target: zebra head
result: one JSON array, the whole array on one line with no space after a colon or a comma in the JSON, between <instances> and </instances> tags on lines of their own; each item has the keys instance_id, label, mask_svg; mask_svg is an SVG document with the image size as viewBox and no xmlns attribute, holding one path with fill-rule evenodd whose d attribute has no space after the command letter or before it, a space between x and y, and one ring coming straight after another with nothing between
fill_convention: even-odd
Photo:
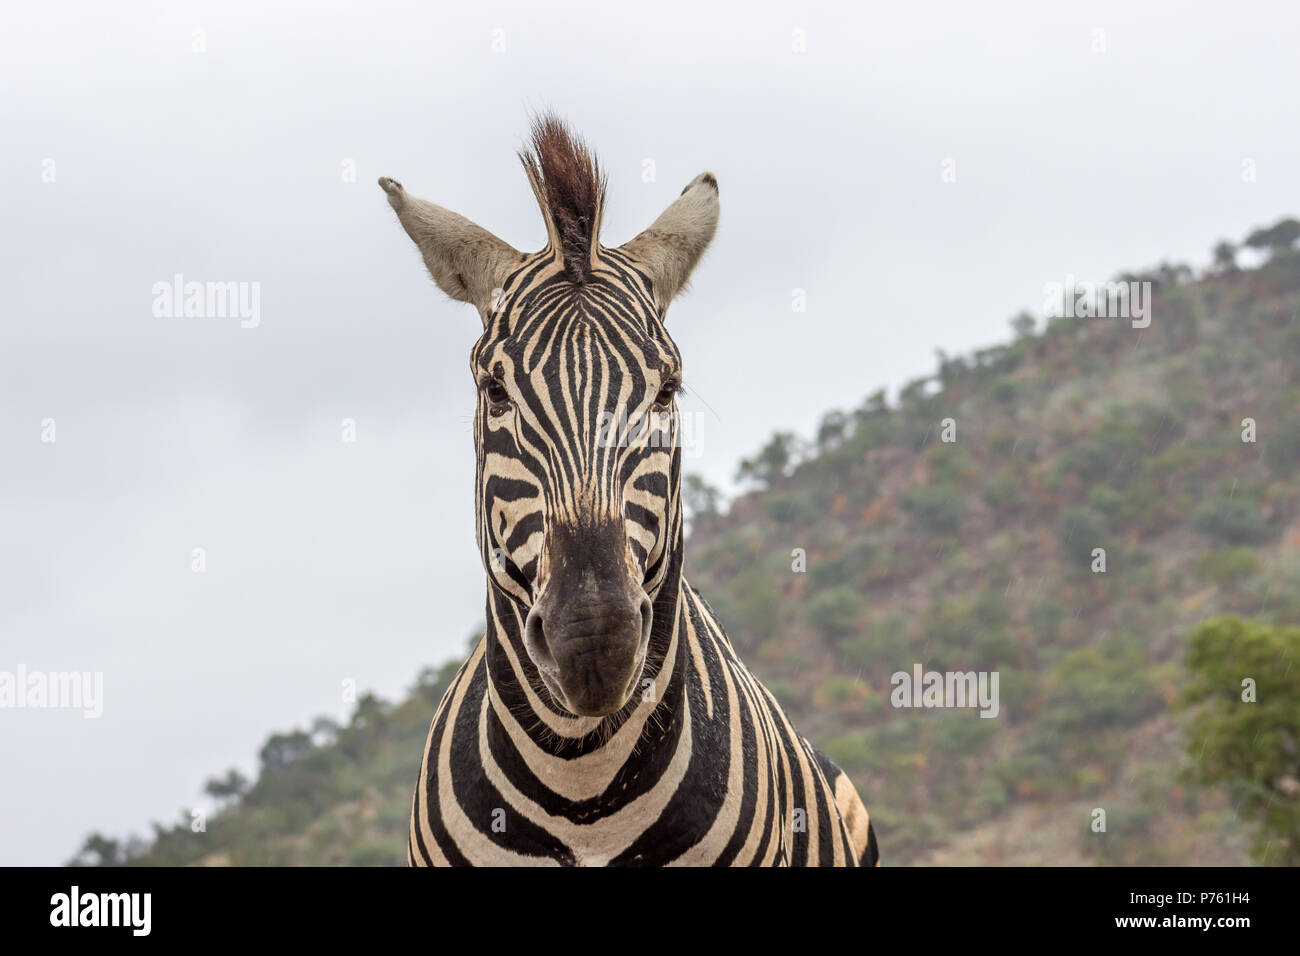
<instances>
[{"instance_id":1,"label":"zebra head","mask_svg":"<svg viewBox=\"0 0 1300 956\"><path fill-rule=\"evenodd\" d=\"M711 172L696 177L648 229L617 249L598 243L605 182L591 153L560 121L548 116L534 124L531 147L520 156L545 221L549 241L540 253L524 254L457 214L407 194L399 182L379 181L441 290L478 308L485 330L471 352L471 369L478 391L475 431L477 450L477 535L491 587L511 599L525 625L511 664L532 681L526 658L558 705L579 716L598 717L618 712L633 698L647 655L655 602L669 573L681 537L680 460L675 393L681 384L681 356L663 324L666 312L716 231L719 188Z\"/></svg>"}]
</instances>

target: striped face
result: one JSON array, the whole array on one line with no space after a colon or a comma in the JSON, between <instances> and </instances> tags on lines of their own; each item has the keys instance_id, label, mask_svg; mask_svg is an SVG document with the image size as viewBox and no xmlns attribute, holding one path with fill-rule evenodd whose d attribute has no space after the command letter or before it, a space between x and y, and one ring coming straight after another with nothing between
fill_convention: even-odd
<instances>
[{"instance_id":1,"label":"striped face","mask_svg":"<svg viewBox=\"0 0 1300 956\"><path fill-rule=\"evenodd\" d=\"M487 571L494 585L513 597L526 612L525 649L558 704L579 715L598 716L619 710L634 692L645 659L655 600L668 566L669 547L680 531L678 423L674 395L681 382L681 357L659 317L648 279L627 256L606 250L581 286L545 259L514 273L498 297L497 309L473 351L471 364L479 392L475 431L478 454L478 536Z\"/></svg>"},{"instance_id":2,"label":"striped face","mask_svg":"<svg viewBox=\"0 0 1300 956\"><path fill-rule=\"evenodd\" d=\"M476 420L478 537L492 589L512 600L522 619L520 644L507 656L537 670L511 676L534 684L536 675L559 707L586 718L613 714L629 702L646 658L655 602L681 534L675 392L681 381L680 357L662 322L669 304L686 282L717 227L719 186L711 172L698 175L648 229L617 249L599 243L605 184L593 156L558 120L545 117L533 127L532 151L520 155L547 227L547 246L526 256L460 215L409 195L401 184L385 177L379 182L440 289L478 308L485 327L470 362L479 393Z\"/></svg>"}]
</instances>

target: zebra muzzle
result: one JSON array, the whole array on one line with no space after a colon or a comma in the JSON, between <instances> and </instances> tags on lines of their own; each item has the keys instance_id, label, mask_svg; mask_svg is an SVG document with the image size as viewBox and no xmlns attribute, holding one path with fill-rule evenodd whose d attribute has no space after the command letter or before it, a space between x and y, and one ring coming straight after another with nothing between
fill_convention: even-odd
<instances>
[{"instance_id":1,"label":"zebra muzzle","mask_svg":"<svg viewBox=\"0 0 1300 956\"><path fill-rule=\"evenodd\" d=\"M618 712L631 697L644 664L653 617L652 603L643 591L636 595L598 595L566 600L560 597L545 595L530 609L525 626L525 646L548 688L563 707L580 716L599 717Z\"/></svg>"}]
</instances>

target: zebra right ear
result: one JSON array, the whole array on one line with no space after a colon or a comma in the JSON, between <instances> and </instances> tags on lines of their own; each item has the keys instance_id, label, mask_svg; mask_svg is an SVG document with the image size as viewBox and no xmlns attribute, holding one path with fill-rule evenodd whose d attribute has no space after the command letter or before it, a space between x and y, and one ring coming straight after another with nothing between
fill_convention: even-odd
<instances>
[{"instance_id":1,"label":"zebra right ear","mask_svg":"<svg viewBox=\"0 0 1300 956\"><path fill-rule=\"evenodd\" d=\"M719 214L718 185L716 177L710 172L705 172L695 178L649 228L620 248L635 259L650 275L657 305L662 312L683 287L715 233Z\"/></svg>"},{"instance_id":2,"label":"zebra right ear","mask_svg":"<svg viewBox=\"0 0 1300 956\"><path fill-rule=\"evenodd\" d=\"M486 327L493 309L494 296L511 270L524 260L525 256L491 233L454 212L408 194L400 183L387 177L381 177L378 181L405 230L418 247L430 273L439 287L452 298L477 306Z\"/></svg>"}]
</instances>

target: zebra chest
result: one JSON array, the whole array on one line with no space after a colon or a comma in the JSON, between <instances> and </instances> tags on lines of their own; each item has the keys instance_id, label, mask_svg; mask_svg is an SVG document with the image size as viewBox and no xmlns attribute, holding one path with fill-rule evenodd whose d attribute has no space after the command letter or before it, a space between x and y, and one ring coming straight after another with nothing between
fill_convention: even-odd
<instances>
[{"instance_id":1,"label":"zebra chest","mask_svg":"<svg viewBox=\"0 0 1300 956\"><path fill-rule=\"evenodd\" d=\"M770 750L775 741L765 735L737 736L718 710L711 715L687 701L677 733L651 747L643 737L634 744L567 760L524 746L509 748L475 739L458 758L444 763L450 773L437 800L442 825L466 862L481 865L657 866L671 863L701 865L757 859L778 866L787 858L788 789L780 778L781 757ZM744 841L743 853L733 851L738 834Z\"/></svg>"},{"instance_id":2,"label":"zebra chest","mask_svg":"<svg viewBox=\"0 0 1300 956\"><path fill-rule=\"evenodd\" d=\"M701 629L692 629L690 649L680 658L676 681L654 694L598 747L578 755L554 744L559 729L585 732L582 727L543 727L549 715L503 705L476 661L469 661L472 678L450 695L432 733L426 755L423 795L413 814L414 856L436 864L603 866L788 864L819 826L818 816L834 807L821 779L778 709L726 647L714 644Z\"/></svg>"},{"instance_id":3,"label":"zebra chest","mask_svg":"<svg viewBox=\"0 0 1300 956\"><path fill-rule=\"evenodd\" d=\"M692 815L691 808L701 806L698 778L687 772L691 762L690 740L680 741L669 759L639 763L634 754L592 754L587 762L513 753L462 767L465 777L452 784L450 798L439 801L448 830L470 863L502 863L504 853L514 864L590 866L625 865L660 865L671 861L709 829L709 821L701 814Z\"/></svg>"}]
</instances>

